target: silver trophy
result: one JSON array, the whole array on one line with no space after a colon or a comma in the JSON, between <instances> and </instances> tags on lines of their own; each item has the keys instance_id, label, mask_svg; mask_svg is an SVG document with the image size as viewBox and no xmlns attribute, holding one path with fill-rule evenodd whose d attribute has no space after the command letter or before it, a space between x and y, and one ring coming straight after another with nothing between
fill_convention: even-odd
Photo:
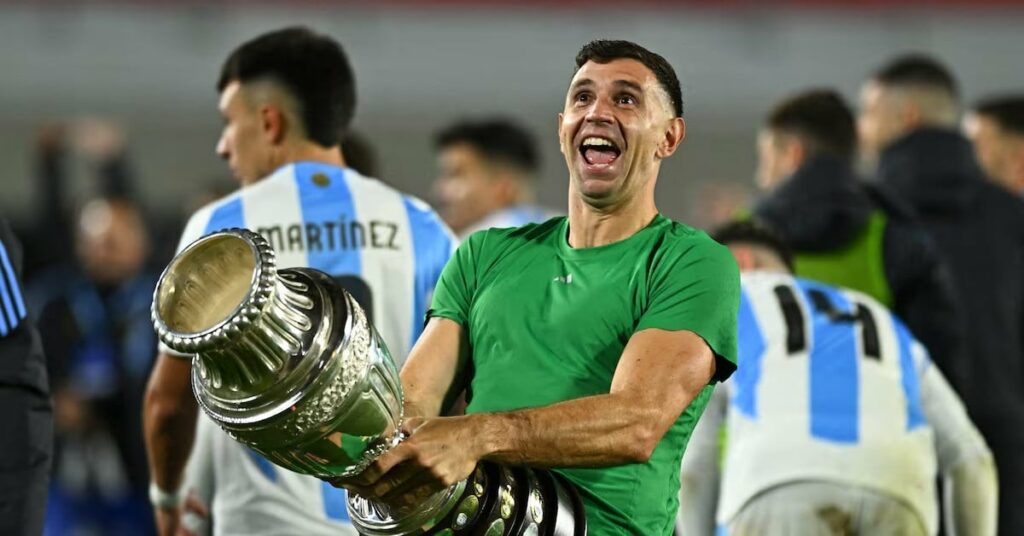
<instances>
[{"instance_id":1,"label":"silver trophy","mask_svg":"<svg viewBox=\"0 0 1024 536\"><path fill-rule=\"evenodd\" d=\"M177 255L165 269L155 291L151 317L159 337L170 349L193 355L192 389L204 412L232 437L283 468L325 479L355 476L402 439L403 396L398 372L385 345L357 301L326 273L306 268L276 269L274 250L260 235L244 229L229 229L200 238ZM358 532L368 536L433 534L446 535L532 535L573 536L586 534L585 512L574 487L557 474L546 471L481 463L469 478L439 492L414 508L398 509L351 493L346 507Z\"/></svg>"}]
</instances>

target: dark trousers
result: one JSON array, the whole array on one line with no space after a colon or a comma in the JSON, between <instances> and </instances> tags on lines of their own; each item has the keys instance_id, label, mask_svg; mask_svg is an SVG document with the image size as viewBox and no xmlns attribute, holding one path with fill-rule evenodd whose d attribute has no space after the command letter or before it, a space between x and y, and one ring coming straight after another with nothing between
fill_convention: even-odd
<instances>
[{"instance_id":1,"label":"dark trousers","mask_svg":"<svg viewBox=\"0 0 1024 536\"><path fill-rule=\"evenodd\" d=\"M48 398L33 391L14 387L0 386L0 535L26 535L37 536L42 533L48 485L52 460L53 422L50 402Z\"/></svg>"}]
</instances>

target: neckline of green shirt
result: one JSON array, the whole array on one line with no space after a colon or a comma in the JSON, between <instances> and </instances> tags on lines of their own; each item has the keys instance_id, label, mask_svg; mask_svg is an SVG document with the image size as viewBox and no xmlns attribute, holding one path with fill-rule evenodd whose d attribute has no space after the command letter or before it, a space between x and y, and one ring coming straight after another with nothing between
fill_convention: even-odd
<instances>
[{"instance_id":1,"label":"neckline of green shirt","mask_svg":"<svg viewBox=\"0 0 1024 536\"><path fill-rule=\"evenodd\" d=\"M649 224L634 234L626 238L606 245L583 248L574 248L568 243L569 231L569 217L564 218L557 234L557 245L560 256L567 260L586 260L602 258L621 254L628 251L635 242L650 234L655 233L662 227L670 223L669 219L658 213Z\"/></svg>"}]
</instances>

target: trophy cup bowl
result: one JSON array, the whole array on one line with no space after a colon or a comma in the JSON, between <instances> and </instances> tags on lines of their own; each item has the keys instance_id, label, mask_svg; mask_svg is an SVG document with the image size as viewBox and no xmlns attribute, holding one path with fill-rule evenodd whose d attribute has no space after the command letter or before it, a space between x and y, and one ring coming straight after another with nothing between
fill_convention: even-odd
<instances>
[{"instance_id":1,"label":"trophy cup bowl","mask_svg":"<svg viewBox=\"0 0 1024 536\"><path fill-rule=\"evenodd\" d=\"M230 436L283 468L324 479L355 476L402 439L403 396L398 372L385 344L356 300L326 273L306 268L277 269L273 250L262 236L245 229L229 229L201 237L181 251L163 271L153 296L152 319L160 340L174 351L192 355L191 384L201 409ZM555 473L481 463L469 478L438 492L415 508L399 509L350 493L347 506L353 524L360 533L370 536L429 534L479 534L488 536L530 534L573 536L587 533L583 509L574 488Z\"/></svg>"}]
</instances>

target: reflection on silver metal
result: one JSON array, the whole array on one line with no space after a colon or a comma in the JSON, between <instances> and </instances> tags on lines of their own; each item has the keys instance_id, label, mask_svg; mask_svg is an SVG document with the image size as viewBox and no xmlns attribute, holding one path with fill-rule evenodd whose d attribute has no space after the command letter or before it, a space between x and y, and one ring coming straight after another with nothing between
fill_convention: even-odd
<instances>
[{"instance_id":1,"label":"reflection on silver metal","mask_svg":"<svg viewBox=\"0 0 1024 536\"><path fill-rule=\"evenodd\" d=\"M498 519L493 521L484 534L484 536L500 536L504 534L505 524L504 519Z\"/></svg>"},{"instance_id":2,"label":"reflection on silver metal","mask_svg":"<svg viewBox=\"0 0 1024 536\"><path fill-rule=\"evenodd\" d=\"M205 412L235 439L251 447L271 461L294 471L324 478L356 475L397 442L403 406L398 372L386 348L356 301L326 274L311 269L277 269L273 251L263 238L249 230L233 229L206 236L189 245L166 267L155 292L152 313L154 325L161 340L174 350L193 354L192 389ZM351 495L350 506L354 524L380 522L388 532L368 530L370 534L414 534L418 528L447 516L462 492L458 485L438 493L413 511L393 513L385 506Z\"/></svg>"},{"instance_id":3,"label":"reflection on silver metal","mask_svg":"<svg viewBox=\"0 0 1024 536\"><path fill-rule=\"evenodd\" d=\"M173 350L192 355L192 387L201 407L226 433L284 468L326 479L355 476L405 437L401 433L403 396L397 370L385 345L357 301L325 273L305 268L277 269L274 252L261 236L245 229L232 229L211 234L192 243L174 258L162 274L154 294L152 319L160 340ZM415 508L399 509L350 493L347 506L353 524L362 535L371 536L469 533L495 536L541 530L555 536L580 536L586 534L585 514L575 490L549 473L523 468L511 469L483 463L467 479L437 493Z\"/></svg>"},{"instance_id":4,"label":"reflection on silver metal","mask_svg":"<svg viewBox=\"0 0 1024 536\"><path fill-rule=\"evenodd\" d=\"M529 501L528 510L533 521L537 523L543 523L543 499L539 490L534 488L530 493L528 503Z\"/></svg>"},{"instance_id":5,"label":"reflection on silver metal","mask_svg":"<svg viewBox=\"0 0 1024 536\"><path fill-rule=\"evenodd\" d=\"M460 503L456 510L456 516L453 528L460 529L464 528L472 517L476 514L479 509L479 497L476 495L469 495Z\"/></svg>"}]
</instances>

